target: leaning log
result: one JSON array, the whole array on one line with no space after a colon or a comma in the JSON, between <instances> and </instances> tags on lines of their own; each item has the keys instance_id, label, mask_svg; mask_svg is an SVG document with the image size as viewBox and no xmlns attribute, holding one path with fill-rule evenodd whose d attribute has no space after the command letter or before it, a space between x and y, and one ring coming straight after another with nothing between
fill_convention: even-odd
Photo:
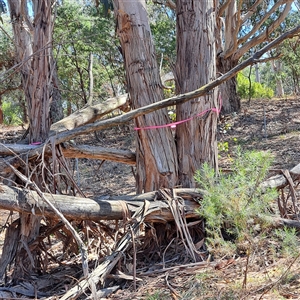
<instances>
[{"instance_id":1,"label":"leaning log","mask_svg":"<svg viewBox=\"0 0 300 300\"><path fill-rule=\"evenodd\" d=\"M113 199L105 200L101 200L63 195L58 195L45 193L43 194L68 220L91 220L97 222L101 220L121 220L132 215L144 205L145 200L149 200L150 204L149 213L146 217L145 221L158 222L167 222L173 220L173 216L166 201L156 201L157 193L154 192L136 196L128 196L122 200L122 197L117 197ZM51 208L40 198L36 192L7 186L0 183L0 209L46 216L54 219L58 218ZM178 189L174 190L179 197L184 198L185 218L198 217L194 210L200 206L193 198L201 199L203 194L195 189Z\"/></svg>"},{"instance_id":2,"label":"leaning log","mask_svg":"<svg viewBox=\"0 0 300 300\"><path fill-rule=\"evenodd\" d=\"M73 129L80 126L87 124L92 123L118 108L122 110L123 108L128 106L129 98L128 94L124 94L117 97L107 99L107 100L102 103L95 105L86 107L77 111L65 118L57 122L51 126L50 131L50 135L60 132Z\"/></svg>"}]
</instances>

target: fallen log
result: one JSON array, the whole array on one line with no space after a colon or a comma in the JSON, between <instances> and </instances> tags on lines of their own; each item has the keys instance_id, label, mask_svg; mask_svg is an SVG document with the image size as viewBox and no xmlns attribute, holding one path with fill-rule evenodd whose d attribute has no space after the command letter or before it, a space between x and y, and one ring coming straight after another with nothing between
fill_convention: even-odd
<instances>
[{"instance_id":1,"label":"fallen log","mask_svg":"<svg viewBox=\"0 0 300 300\"><path fill-rule=\"evenodd\" d=\"M136 161L136 157L135 153L129 150L122 150L102 147L98 146L82 145L72 145L68 143L64 143L62 149L63 155L67 158L84 158L104 160L114 161L131 165L135 165ZM30 152L33 154L35 149L36 149L40 146L33 145L13 144L8 144L6 145L0 144L0 155L7 156L17 155ZM51 156L52 152L50 148L46 148L44 154L50 156ZM5 170L6 167L5 162L0 160L0 167ZM35 156L31 156L32 159Z\"/></svg>"},{"instance_id":2,"label":"fallen log","mask_svg":"<svg viewBox=\"0 0 300 300\"><path fill-rule=\"evenodd\" d=\"M136 196L117 197L107 200L101 200L63 195L58 195L45 193L43 194L68 220L91 220L97 222L101 220L121 220L129 214L131 216L144 205L145 200L150 201L149 213L146 217L145 221L158 222L167 222L173 220L173 216L167 203L163 201L155 201L156 193L152 192ZM57 219L58 217L36 192L4 185L0 183L0 209L19 212L32 213L45 216L50 218ZM184 200L185 214L185 218L198 217L194 210L200 206L193 198L197 197L198 199L202 199L202 192L194 189L175 189L176 194L182 198L188 196Z\"/></svg>"},{"instance_id":3,"label":"fallen log","mask_svg":"<svg viewBox=\"0 0 300 300\"><path fill-rule=\"evenodd\" d=\"M134 196L114 196L109 199L104 200L98 199L93 199L63 195L58 195L44 194L68 219L89 220L97 221L102 220L118 220L123 219L126 209L132 214L143 205L145 199L150 201L150 209L151 213L146 217L146 221L167 222L173 220L173 216L169 209L169 205L163 201L154 201L157 195L157 191ZM16 188L12 188L0 183L0 209L12 211L32 213L33 212L38 215L44 215L52 218L56 218L54 213L35 192L23 190ZM187 218L192 217L196 217L195 209L200 205L193 199L202 199L203 195L203 191L192 189L174 189L177 195L183 198ZM264 188L281 188L289 183L284 175L277 175L268 179L260 185ZM300 178L300 163L290 170L291 177L295 180ZM155 200L164 200L159 198Z\"/></svg>"},{"instance_id":4,"label":"fallen log","mask_svg":"<svg viewBox=\"0 0 300 300\"><path fill-rule=\"evenodd\" d=\"M279 189L284 187L288 184L288 180L284 174L279 174L269 178L259 185L264 189L270 188L274 188ZM292 180L299 180L300 176L300 164L298 164L289 171Z\"/></svg>"}]
</instances>

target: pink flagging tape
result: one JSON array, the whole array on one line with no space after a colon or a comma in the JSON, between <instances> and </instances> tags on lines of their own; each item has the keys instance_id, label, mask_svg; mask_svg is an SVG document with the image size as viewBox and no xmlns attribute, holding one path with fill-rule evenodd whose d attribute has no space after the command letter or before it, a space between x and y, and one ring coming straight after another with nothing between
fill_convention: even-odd
<instances>
[{"instance_id":1,"label":"pink flagging tape","mask_svg":"<svg viewBox=\"0 0 300 300\"><path fill-rule=\"evenodd\" d=\"M162 125L151 126L143 127L135 127L134 130L143 130L156 129L169 127L174 128L176 128L177 125L187 122L193 119L201 116L205 114L210 111L215 112L218 114L221 112L222 104L222 100L221 95L219 95L219 99L220 107L218 108L211 108L201 112L201 113L198 114L189 118L175 122L170 123Z\"/></svg>"}]
</instances>

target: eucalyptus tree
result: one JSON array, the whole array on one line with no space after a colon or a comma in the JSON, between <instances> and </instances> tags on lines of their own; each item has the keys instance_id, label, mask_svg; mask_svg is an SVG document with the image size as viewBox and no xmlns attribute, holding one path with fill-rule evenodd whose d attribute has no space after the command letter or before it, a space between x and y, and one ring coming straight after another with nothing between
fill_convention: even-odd
<instances>
[{"instance_id":1,"label":"eucalyptus tree","mask_svg":"<svg viewBox=\"0 0 300 300\"><path fill-rule=\"evenodd\" d=\"M291 93L295 93L293 94L298 95L300 94L300 67L299 63L300 59L300 37L298 36L284 42L280 48L281 54L282 52L282 57L280 58L285 68L286 76L286 78L289 78L290 80L284 82L285 84L289 84L289 86L286 86L286 90Z\"/></svg>"},{"instance_id":2,"label":"eucalyptus tree","mask_svg":"<svg viewBox=\"0 0 300 300\"><path fill-rule=\"evenodd\" d=\"M266 57L267 62L260 65L260 70L262 81L270 87L276 92L276 96L281 97L285 94L299 94L300 71L299 64L300 55L299 36L294 37L286 40L271 51ZM291 12L274 32L272 36L279 36L296 25L294 24L299 24L300 12L296 10L292 10Z\"/></svg>"},{"instance_id":3,"label":"eucalyptus tree","mask_svg":"<svg viewBox=\"0 0 300 300\"><path fill-rule=\"evenodd\" d=\"M226 73L238 64L242 60L252 55L269 41L274 37L274 32L284 21L289 14L292 7L293 0L278 0L280 1L269 0L265 1L261 0L243 0L239 1L225 0L220 0L216 2L216 24L217 28L215 32L216 44L216 57L217 73L220 75ZM240 100L236 91L236 77L234 77L220 86L220 89L223 101L223 112L228 113L240 110ZM154 0L153 2L175 10L177 5L177 1L159 0Z\"/></svg>"},{"instance_id":4,"label":"eucalyptus tree","mask_svg":"<svg viewBox=\"0 0 300 300\"><path fill-rule=\"evenodd\" d=\"M51 103L57 101L53 96L60 96L53 91L57 88L55 85L55 75L56 73L52 50L53 17L52 12L52 2L49 0L36 1L32 2L32 16L29 10L29 1L23 0L9 0L8 2L13 31L16 50L16 60L20 65L20 71L27 107L30 125L29 136L30 142L42 142L48 137L51 121L49 112Z\"/></svg>"},{"instance_id":5,"label":"eucalyptus tree","mask_svg":"<svg viewBox=\"0 0 300 300\"><path fill-rule=\"evenodd\" d=\"M245 1L247 0L237 1L226 0L219 3L217 23L218 28L217 43L217 71L222 74L227 72L238 64L240 60L259 49L271 38L274 32L284 21L291 9L293 0L283 0L275 1L271 0L265 1L261 0ZM240 110L240 100L236 92L236 79L235 77L221 85L220 89L223 97L223 112L228 113Z\"/></svg>"},{"instance_id":6,"label":"eucalyptus tree","mask_svg":"<svg viewBox=\"0 0 300 300\"><path fill-rule=\"evenodd\" d=\"M293 39L289 39L285 41L277 47L276 51L279 57L274 64L276 69L274 73L274 76L276 80L277 90L280 91L280 88L290 94L292 93L299 94L299 78L300 72L299 63L300 55L299 36L295 36ZM295 10L290 14L276 31L276 35L280 35L288 29L292 28L295 24L299 24L300 20L300 10ZM286 80L287 78L292 80Z\"/></svg>"},{"instance_id":7,"label":"eucalyptus tree","mask_svg":"<svg viewBox=\"0 0 300 300\"><path fill-rule=\"evenodd\" d=\"M9 99L14 99L20 97L15 97L19 94L18 90L20 89L20 78L16 71L14 77L13 74L5 74L15 65L15 58L14 41L12 36L11 27L9 24L8 16L5 14L6 10L5 2L1 3L0 1L0 16L2 11L3 13L1 19L3 23L0 29L0 123L1 125L4 121L5 116L3 115L2 104ZM6 105L12 105L12 103Z\"/></svg>"},{"instance_id":8,"label":"eucalyptus tree","mask_svg":"<svg viewBox=\"0 0 300 300\"><path fill-rule=\"evenodd\" d=\"M30 1L24 0L8 0L9 11L14 39L15 53L15 60L18 64L20 72L22 87L25 97L29 121L29 143L43 143L48 137L51 123L50 110L51 103L57 103L59 95L56 84L56 68L52 51L53 15L52 11L53 5L51 0ZM14 270L14 279L22 278L35 271L40 262L39 257L39 251L36 247L32 247L29 255L29 245L38 235L40 224L40 218L32 214L21 213L19 223L15 234L19 235L19 239L15 239L12 243L17 243L14 249L16 256L16 266ZM45 183L38 174L37 165L30 178L43 190L45 187Z\"/></svg>"}]
</instances>

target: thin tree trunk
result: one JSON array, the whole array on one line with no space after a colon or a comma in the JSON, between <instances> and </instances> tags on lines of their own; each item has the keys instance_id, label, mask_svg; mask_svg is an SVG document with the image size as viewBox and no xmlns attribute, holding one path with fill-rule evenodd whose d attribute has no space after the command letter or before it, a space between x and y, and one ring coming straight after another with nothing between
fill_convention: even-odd
<instances>
[{"instance_id":1,"label":"thin tree trunk","mask_svg":"<svg viewBox=\"0 0 300 300\"><path fill-rule=\"evenodd\" d=\"M276 81L276 96L278 97L282 97L285 95L282 81L280 73L281 73L282 69L282 65L280 61L281 60L275 60L277 61L272 60L271 63L273 71L275 75Z\"/></svg>"},{"instance_id":2,"label":"thin tree trunk","mask_svg":"<svg viewBox=\"0 0 300 300\"><path fill-rule=\"evenodd\" d=\"M184 0L178 0L176 3L177 27L177 50L176 75L177 93L185 93L196 89L208 83L216 78L215 55L215 40L214 36L215 26L215 16L214 5L212 1ZM195 187L194 175L196 170L200 168L203 163L207 162L212 166L217 169L218 165L217 156L216 131L218 114L211 111L201 116L176 126L176 136L179 165L179 183L184 187ZM218 107L217 96L217 90L215 89L207 95L177 106L176 115L178 121L185 120L207 110Z\"/></svg>"},{"instance_id":3,"label":"thin tree trunk","mask_svg":"<svg viewBox=\"0 0 300 300\"><path fill-rule=\"evenodd\" d=\"M53 68L52 82L53 82L52 100L50 108L50 112L51 124L55 123L63 119L64 117L62 101L61 95L59 87L59 82L57 74L57 69L55 65Z\"/></svg>"},{"instance_id":4,"label":"thin tree trunk","mask_svg":"<svg viewBox=\"0 0 300 300\"><path fill-rule=\"evenodd\" d=\"M3 114L2 103L2 97L0 93L0 124L3 124L4 120Z\"/></svg>"},{"instance_id":5,"label":"thin tree trunk","mask_svg":"<svg viewBox=\"0 0 300 300\"><path fill-rule=\"evenodd\" d=\"M89 58L89 64L88 68L89 76L89 92L88 105L91 106L93 101L93 87L94 83L93 76L93 53L90 53Z\"/></svg>"},{"instance_id":6,"label":"thin tree trunk","mask_svg":"<svg viewBox=\"0 0 300 300\"><path fill-rule=\"evenodd\" d=\"M19 98L20 99L19 101L22 111L22 119L24 124L28 124L29 122L28 116L28 112L26 104L26 100L24 98L22 94Z\"/></svg>"},{"instance_id":7,"label":"thin tree trunk","mask_svg":"<svg viewBox=\"0 0 300 300\"><path fill-rule=\"evenodd\" d=\"M162 86L149 24L146 9L145 0L139 0L134 2L123 0L115 0L114 3L117 22L117 31L120 39L126 70L126 74L132 107L134 109L156 102L163 99L163 95ZM161 129L140 130L136 131L137 161L137 169L136 173L137 189L138 193L152 191L164 187L173 187L177 182L177 161L176 148L172 133L169 128L159 128ZM165 124L170 122L166 109L135 118L136 127L140 128Z\"/></svg>"}]
</instances>

